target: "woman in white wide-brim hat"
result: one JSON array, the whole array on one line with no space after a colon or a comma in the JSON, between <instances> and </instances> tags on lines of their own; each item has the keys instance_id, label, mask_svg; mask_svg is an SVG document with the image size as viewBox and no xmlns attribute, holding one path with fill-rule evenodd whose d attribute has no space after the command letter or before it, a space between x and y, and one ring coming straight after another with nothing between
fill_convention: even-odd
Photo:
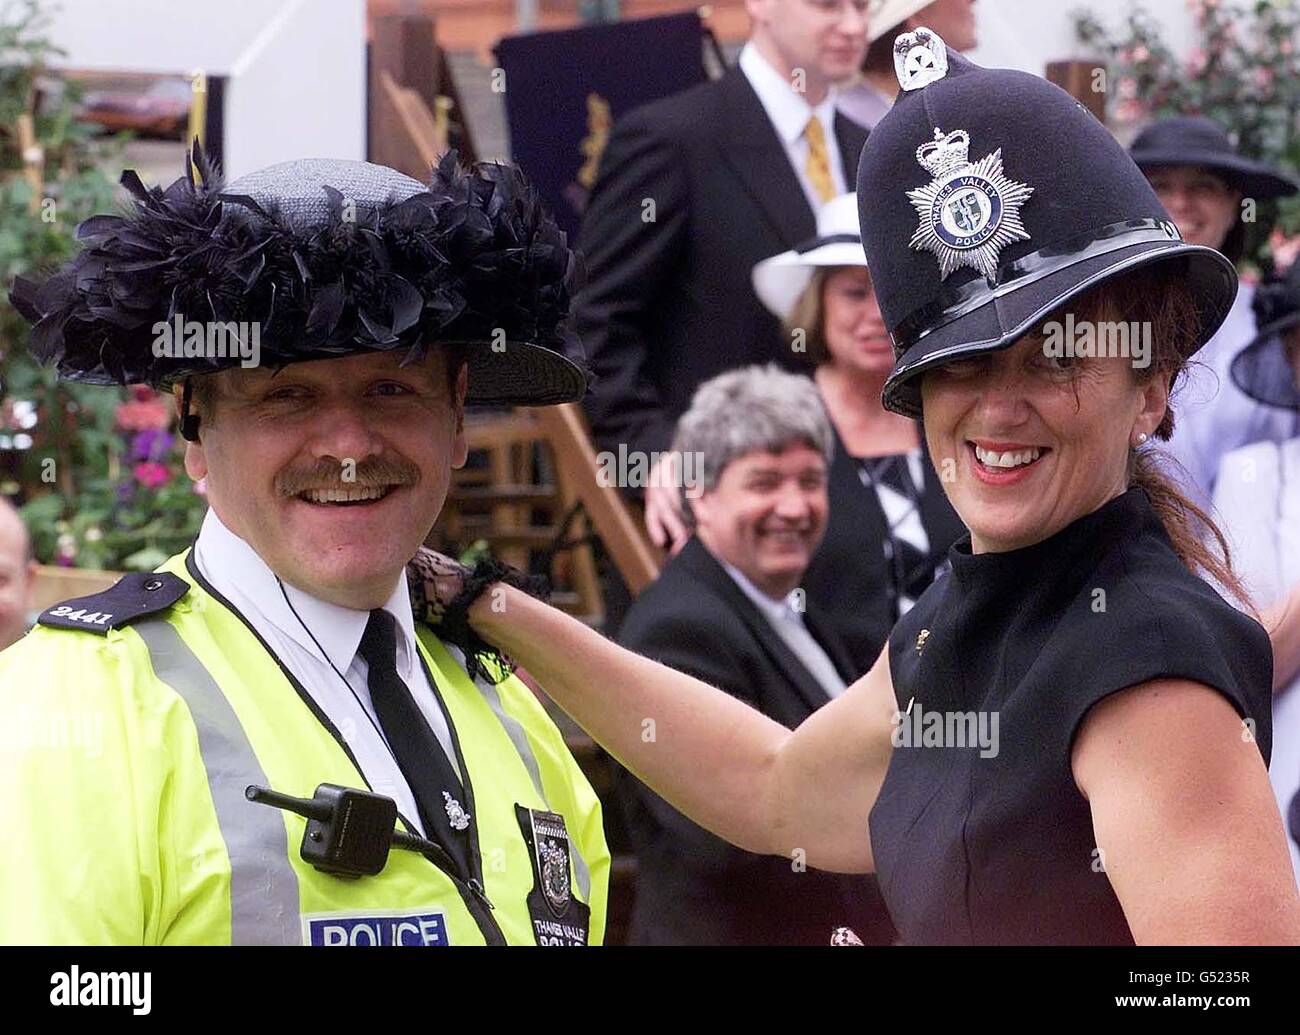
<instances>
[{"instance_id":1,"label":"woman in white wide-brim hat","mask_svg":"<svg viewBox=\"0 0 1300 1035\"><path fill-rule=\"evenodd\" d=\"M893 349L875 295L861 243L856 192L829 201L819 212L817 236L799 247L762 261L751 274L757 298L784 322L793 342L801 343L815 367L813 377L837 436L829 476L829 516L826 534L805 575L802 587L833 623L861 672L870 668L895 622L931 583L949 548L965 531L947 499L914 420L886 410L880 402L884 384L894 365Z\"/></svg>"},{"instance_id":2,"label":"woman in white wide-brim hat","mask_svg":"<svg viewBox=\"0 0 1300 1035\"><path fill-rule=\"evenodd\" d=\"M837 102L838 109L852 120L872 129L893 104L898 88L894 66L893 41L901 33L923 24L939 35L951 50L966 51L976 46L977 40L974 8L975 0L871 0L868 9L868 50L863 60L860 81L839 91Z\"/></svg>"}]
</instances>

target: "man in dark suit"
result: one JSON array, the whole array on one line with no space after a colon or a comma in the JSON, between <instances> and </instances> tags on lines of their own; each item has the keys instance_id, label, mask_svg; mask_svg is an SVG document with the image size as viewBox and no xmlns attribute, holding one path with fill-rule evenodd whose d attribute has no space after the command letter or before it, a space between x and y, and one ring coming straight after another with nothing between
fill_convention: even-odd
<instances>
[{"instance_id":1,"label":"man in dark suit","mask_svg":"<svg viewBox=\"0 0 1300 1035\"><path fill-rule=\"evenodd\" d=\"M674 448L699 459L682 467L700 474L684 491L694 534L632 606L617 638L624 646L719 687L789 727L795 727L858 677L848 654L827 623L805 604L798 584L826 526L828 461L834 444L830 425L810 380L769 367L749 367L722 375L701 386L678 428ZM640 944L827 944L835 926L851 926L865 942L888 943L893 933L872 878L809 871L799 858L763 857L737 849L697 826L628 774L619 773L618 794L640 866L630 940Z\"/></svg>"},{"instance_id":2,"label":"man in dark suit","mask_svg":"<svg viewBox=\"0 0 1300 1035\"><path fill-rule=\"evenodd\" d=\"M596 378L585 404L598 449L650 454L667 449L675 422L698 385L719 372L745 364L773 360L793 368L803 359L753 293L749 272L757 261L796 246L815 233L815 206L851 188L867 131L835 112L834 83L854 74L865 52L867 0L747 0L753 30L737 64L718 79L629 112L615 123L580 230L578 246L587 259L588 283L575 302L576 326ZM656 505L654 488L647 490L647 519L652 536L661 544L682 534L676 512Z\"/></svg>"}]
</instances>

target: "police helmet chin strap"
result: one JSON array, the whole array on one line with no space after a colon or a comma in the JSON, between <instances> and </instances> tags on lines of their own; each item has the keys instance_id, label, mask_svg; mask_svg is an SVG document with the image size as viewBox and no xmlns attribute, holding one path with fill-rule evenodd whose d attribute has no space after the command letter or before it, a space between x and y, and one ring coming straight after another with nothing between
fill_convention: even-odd
<instances>
[{"instance_id":1,"label":"police helmet chin strap","mask_svg":"<svg viewBox=\"0 0 1300 1035\"><path fill-rule=\"evenodd\" d=\"M186 442L199 442L200 415L189 412L192 399L192 381L188 377L183 381L182 389L179 433Z\"/></svg>"}]
</instances>

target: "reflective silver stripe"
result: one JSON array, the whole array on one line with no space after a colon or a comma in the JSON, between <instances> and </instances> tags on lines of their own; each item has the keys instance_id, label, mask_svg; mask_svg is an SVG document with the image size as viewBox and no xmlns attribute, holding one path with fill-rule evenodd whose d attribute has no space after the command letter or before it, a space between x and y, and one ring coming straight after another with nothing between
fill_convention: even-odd
<instances>
[{"instance_id":1,"label":"reflective silver stripe","mask_svg":"<svg viewBox=\"0 0 1300 1035\"><path fill-rule=\"evenodd\" d=\"M475 683L505 730L529 774L539 797L546 805L547 809L553 811L546 797L540 773L540 767L522 724L505 710L497 687L480 677ZM591 903L591 874L579 848L576 837L571 834L569 841L578 890L583 901Z\"/></svg>"},{"instance_id":2,"label":"reflective silver stripe","mask_svg":"<svg viewBox=\"0 0 1300 1035\"><path fill-rule=\"evenodd\" d=\"M298 881L291 864L285 823L277 809L249 802L243 793L248 784L270 785L232 707L208 671L181 638L175 628L160 618L150 618L132 625L148 647L155 674L186 701L194 723L218 821L230 862L231 944L302 944Z\"/></svg>"}]
</instances>

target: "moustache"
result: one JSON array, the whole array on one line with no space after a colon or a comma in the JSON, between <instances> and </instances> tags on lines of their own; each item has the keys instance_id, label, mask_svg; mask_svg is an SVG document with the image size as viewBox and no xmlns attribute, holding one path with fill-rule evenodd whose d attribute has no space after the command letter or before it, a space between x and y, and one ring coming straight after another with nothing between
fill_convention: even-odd
<instances>
[{"instance_id":1,"label":"moustache","mask_svg":"<svg viewBox=\"0 0 1300 1035\"><path fill-rule=\"evenodd\" d=\"M415 463L401 456L369 457L353 465L347 462L323 459L308 467L287 469L277 475L274 482L274 490L282 496L296 496L307 491L333 489L343 486L368 488L373 487L413 485L420 479L420 469Z\"/></svg>"}]
</instances>

